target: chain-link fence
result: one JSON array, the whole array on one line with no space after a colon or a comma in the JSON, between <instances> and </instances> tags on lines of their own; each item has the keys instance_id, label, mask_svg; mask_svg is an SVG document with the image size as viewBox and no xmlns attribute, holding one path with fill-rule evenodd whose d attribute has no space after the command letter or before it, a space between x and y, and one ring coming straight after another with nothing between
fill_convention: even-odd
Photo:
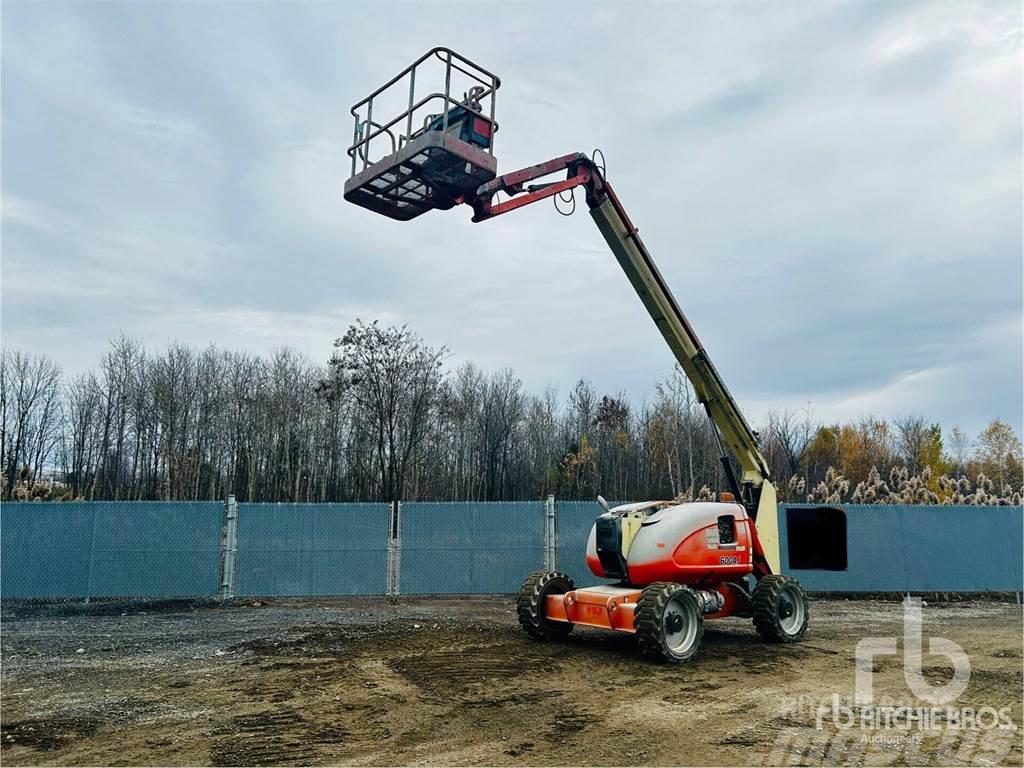
<instances>
[{"instance_id":1,"label":"chain-link fence","mask_svg":"<svg viewBox=\"0 0 1024 768\"><path fill-rule=\"evenodd\" d=\"M259 504L164 502L9 503L0 508L0 597L35 598L366 595L500 593L516 592L525 576L536 569L557 567L582 584L597 582L584 562L587 539L599 506L594 502L557 502L550 496L546 502L488 502L324 504ZM790 569L789 512L814 505L782 505L779 523L783 571L797 576L808 590L835 592L1020 592L1022 588L1022 510L1014 507L894 506L845 505L846 570Z\"/></svg>"},{"instance_id":2,"label":"chain-link fence","mask_svg":"<svg viewBox=\"0 0 1024 768\"><path fill-rule=\"evenodd\" d=\"M67 503L5 503L0 512L0 594L5 598L79 598L125 596L153 596L170 597L216 595L221 557L221 536L225 504L218 502L75 502Z\"/></svg>"},{"instance_id":3,"label":"chain-link fence","mask_svg":"<svg viewBox=\"0 0 1024 768\"><path fill-rule=\"evenodd\" d=\"M400 504L398 549L400 558L398 594L475 593L504 593L517 591L526 575L545 566L544 502L471 502L467 503L404 503Z\"/></svg>"},{"instance_id":4,"label":"chain-link fence","mask_svg":"<svg viewBox=\"0 0 1024 768\"><path fill-rule=\"evenodd\" d=\"M1008 506L878 505L844 505L846 524L847 568L843 570L803 570L791 568L788 526L790 511L813 508L811 504L793 504L780 507L779 526L782 571L796 576L807 590L826 592L1021 592L1024 543L1021 508Z\"/></svg>"},{"instance_id":5,"label":"chain-link fence","mask_svg":"<svg viewBox=\"0 0 1024 768\"><path fill-rule=\"evenodd\" d=\"M305 595L310 596L384 594L387 586L388 540L391 504L240 504L234 591L239 596Z\"/></svg>"}]
</instances>

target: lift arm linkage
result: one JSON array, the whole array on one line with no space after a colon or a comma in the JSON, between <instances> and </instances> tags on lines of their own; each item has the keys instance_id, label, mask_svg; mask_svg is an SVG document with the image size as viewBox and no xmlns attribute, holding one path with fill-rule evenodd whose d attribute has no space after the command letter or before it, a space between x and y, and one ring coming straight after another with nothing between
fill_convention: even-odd
<instances>
[{"instance_id":1,"label":"lift arm linkage","mask_svg":"<svg viewBox=\"0 0 1024 768\"><path fill-rule=\"evenodd\" d=\"M473 221L483 221L579 186L583 186L592 217L695 390L698 401L703 405L729 451L741 467L744 503L755 517L764 486L771 488L771 503L775 504L767 463L758 446L756 433L749 426L661 275L651 256L610 185L605 180L600 169L584 154L573 153L499 177L477 189L476 193L461 200L474 208ZM568 175L561 181L528 185L532 181L564 170ZM511 197L501 202L494 202L499 191ZM732 484L739 490L729 466L725 462Z\"/></svg>"}]
</instances>

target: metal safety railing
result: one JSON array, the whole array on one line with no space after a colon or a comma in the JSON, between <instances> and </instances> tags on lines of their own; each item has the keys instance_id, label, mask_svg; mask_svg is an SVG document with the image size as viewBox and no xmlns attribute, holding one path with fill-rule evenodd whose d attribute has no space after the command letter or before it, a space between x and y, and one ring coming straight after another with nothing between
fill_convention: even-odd
<instances>
[{"instance_id":1,"label":"metal safety railing","mask_svg":"<svg viewBox=\"0 0 1024 768\"><path fill-rule=\"evenodd\" d=\"M489 122L492 126L490 146L486 150L493 155L493 134L497 129L495 118L495 97L501 81L497 76L447 47L434 47L368 96L352 106L351 113L354 118L353 141L347 152L351 159L351 175L361 172L374 163L370 153L371 142L386 137L391 155L439 120L440 130L447 132L452 111L457 108ZM439 60L443 66L444 89L417 96L427 65L432 65ZM388 96L400 92L407 93L404 109L395 114L391 108L386 122L374 117L374 105L387 100ZM453 73L461 73L471 85L459 99L452 95ZM424 117L417 123L417 115Z\"/></svg>"}]
</instances>

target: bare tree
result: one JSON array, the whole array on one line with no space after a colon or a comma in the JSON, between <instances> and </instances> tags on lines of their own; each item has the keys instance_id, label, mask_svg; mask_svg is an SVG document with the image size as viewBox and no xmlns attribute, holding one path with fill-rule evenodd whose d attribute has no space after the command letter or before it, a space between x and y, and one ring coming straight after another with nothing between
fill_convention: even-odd
<instances>
[{"instance_id":1,"label":"bare tree","mask_svg":"<svg viewBox=\"0 0 1024 768\"><path fill-rule=\"evenodd\" d=\"M69 485L71 498L80 498L92 484L92 475L97 451L96 438L97 421L101 408L99 388L93 374L83 374L73 379L68 386L66 394L66 414L64 448L64 465L65 480Z\"/></svg>"},{"instance_id":2,"label":"bare tree","mask_svg":"<svg viewBox=\"0 0 1024 768\"><path fill-rule=\"evenodd\" d=\"M906 467L910 469L911 473L917 473L922 467L921 459L924 452L924 448L929 438L929 424L922 416L914 415L908 415L897 418L894 422L897 435L897 448L900 458Z\"/></svg>"},{"instance_id":3,"label":"bare tree","mask_svg":"<svg viewBox=\"0 0 1024 768\"><path fill-rule=\"evenodd\" d=\"M486 385L481 416L481 457L483 461L484 498L490 500L506 498L507 471L512 448L513 435L523 419L524 405L521 382L509 368L491 375Z\"/></svg>"},{"instance_id":4,"label":"bare tree","mask_svg":"<svg viewBox=\"0 0 1024 768\"><path fill-rule=\"evenodd\" d=\"M367 324L357 320L335 344L337 352L330 360L330 376L321 383L318 391L328 398L350 395L358 407L357 424L371 439L375 457L380 499L401 500L411 457L426 435L431 411L438 406L442 389L441 365L448 350L431 348L406 327L382 327L376 322Z\"/></svg>"},{"instance_id":5,"label":"bare tree","mask_svg":"<svg viewBox=\"0 0 1024 768\"><path fill-rule=\"evenodd\" d=\"M429 347L409 330L356 322L338 342L332 362L325 367L288 348L264 357L175 344L154 353L125 337L115 339L95 370L64 382L56 365L45 357L5 349L0 356L0 490L4 498L169 499L220 499L232 492L242 501L294 501L535 499L551 492L562 498L592 499L595 493L623 500L708 497L724 483L715 432L678 367L657 385L655 401L635 403L621 393L600 395L583 379L562 399L553 387L531 396L510 369L489 373L467 363L450 374L441 369L446 350ZM808 412L769 414L763 447L778 486L788 497L866 503L1019 504L1022 477L1021 444L1015 429L997 419L984 431L974 452L967 435L953 429L944 456L942 430L918 416L891 422L873 417L818 427Z\"/></svg>"},{"instance_id":6,"label":"bare tree","mask_svg":"<svg viewBox=\"0 0 1024 768\"><path fill-rule=\"evenodd\" d=\"M42 471L59 441L62 403L62 379L60 367L44 355L30 355L17 351L10 353L3 353L3 400L4 498L13 499L15 486L20 482L29 485L41 476Z\"/></svg>"},{"instance_id":7,"label":"bare tree","mask_svg":"<svg viewBox=\"0 0 1024 768\"><path fill-rule=\"evenodd\" d=\"M813 420L809 405L802 415L788 410L780 414L774 411L769 412L766 439L768 445L779 450L784 461L784 473L777 473L782 477L788 477L799 473L806 453L818 429L818 425Z\"/></svg>"},{"instance_id":8,"label":"bare tree","mask_svg":"<svg viewBox=\"0 0 1024 768\"><path fill-rule=\"evenodd\" d=\"M948 447L951 466L951 469L954 474L961 474L967 471L967 467L971 454L971 438L958 426L954 426L950 433L948 441Z\"/></svg>"}]
</instances>

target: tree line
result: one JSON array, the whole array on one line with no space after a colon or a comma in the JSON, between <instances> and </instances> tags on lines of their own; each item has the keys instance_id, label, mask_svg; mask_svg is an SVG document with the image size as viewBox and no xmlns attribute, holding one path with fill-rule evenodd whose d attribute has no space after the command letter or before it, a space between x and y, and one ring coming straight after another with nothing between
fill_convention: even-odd
<instances>
[{"instance_id":1,"label":"tree line","mask_svg":"<svg viewBox=\"0 0 1024 768\"><path fill-rule=\"evenodd\" d=\"M587 380L580 380L563 396L553 388L530 394L510 368L488 373L469 363L448 371L448 349L426 345L411 329L356 321L336 343L333 355L323 365L287 348L266 357L209 347L200 350L176 343L154 353L128 337L114 339L94 371L68 378L48 356L4 348L0 361L0 491L4 500L220 500L233 493L240 501L305 502L393 500L534 500L552 492L561 498L589 499L600 493L609 499L708 498L725 485L715 432L678 367L657 384L652 402L635 403L622 393L601 393ZM997 419L976 437L954 428L946 435L939 425L915 414L886 421L869 416L846 424L819 424L810 409L770 414L760 430L761 446L782 497L794 502L1021 504L1022 445L1013 428Z\"/></svg>"}]
</instances>

